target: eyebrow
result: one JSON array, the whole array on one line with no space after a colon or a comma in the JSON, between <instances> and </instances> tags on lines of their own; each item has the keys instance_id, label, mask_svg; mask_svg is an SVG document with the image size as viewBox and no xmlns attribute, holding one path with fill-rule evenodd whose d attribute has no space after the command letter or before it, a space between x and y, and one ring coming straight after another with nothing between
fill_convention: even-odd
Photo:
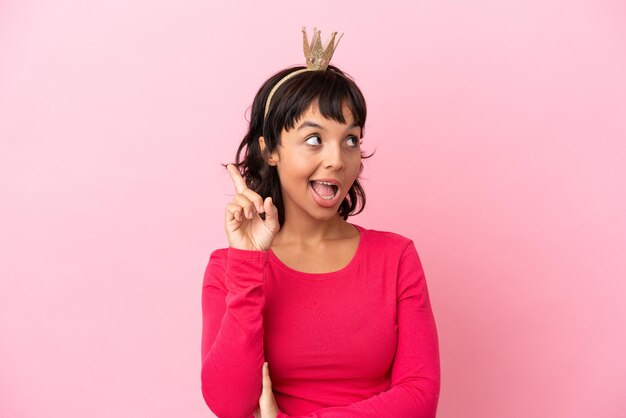
<instances>
[{"instance_id":1,"label":"eyebrow","mask_svg":"<svg viewBox=\"0 0 626 418\"><path fill-rule=\"evenodd\" d=\"M300 130L307 127L317 128L318 129L324 130L326 129L322 126L314 122L310 121L304 121L296 130ZM359 123L354 122L347 128L349 129L356 128L354 127L359 127Z\"/></svg>"}]
</instances>

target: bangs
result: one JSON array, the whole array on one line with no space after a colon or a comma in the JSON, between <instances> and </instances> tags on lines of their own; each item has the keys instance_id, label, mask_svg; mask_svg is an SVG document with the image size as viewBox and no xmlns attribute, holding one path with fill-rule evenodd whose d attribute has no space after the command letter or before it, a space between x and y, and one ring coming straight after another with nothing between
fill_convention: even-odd
<instances>
[{"instance_id":1,"label":"bangs","mask_svg":"<svg viewBox=\"0 0 626 418\"><path fill-rule=\"evenodd\" d=\"M304 71L291 75L295 71L307 68L300 66L283 69L266 80L256 94L251 109L248 131L241 142L237 151L235 163L241 170L247 186L263 198L271 197L276 207L280 226L285 224L285 209L280 177L276 166L269 163L268 157L281 146L281 132L292 130L309 109L317 109L324 118L345 125L344 111L347 107L350 111L356 127L360 127L362 139L366 117L366 103L362 93L352 78L337 67L329 64L326 70ZM360 213L365 206L366 200L364 191L357 177L336 211L343 220ZM359 176L364 166L362 160L373 156L374 154L365 155L361 150L359 172Z\"/></svg>"},{"instance_id":2,"label":"bangs","mask_svg":"<svg viewBox=\"0 0 626 418\"><path fill-rule=\"evenodd\" d=\"M309 71L301 73L287 80L277 91L273 97L268 114L265 128L269 128L274 137L278 138L282 129L289 130L293 129L299 118L313 105L317 105L322 116L340 123L346 123L343 113L343 104L347 105L355 122L361 129L362 138L366 117L366 107L365 100L359 88L349 76L333 70L330 65L326 71Z\"/></svg>"}]
</instances>

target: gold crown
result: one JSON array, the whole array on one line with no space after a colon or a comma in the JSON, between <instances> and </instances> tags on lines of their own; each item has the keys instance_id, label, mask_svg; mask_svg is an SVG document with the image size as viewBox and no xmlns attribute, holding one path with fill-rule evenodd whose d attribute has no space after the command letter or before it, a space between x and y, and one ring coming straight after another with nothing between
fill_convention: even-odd
<instances>
[{"instance_id":1,"label":"gold crown","mask_svg":"<svg viewBox=\"0 0 626 418\"><path fill-rule=\"evenodd\" d=\"M287 80L297 74L307 71L313 71L326 70L343 34L343 32L335 44L335 38L338 32L333 32L325 47L322 46L321 33L315 26L313 30L313 37L309 46L307 33L305 27L302 28L303 36L303 49L306 60L306 68L294 71L288 74L280 80L274 85L267 98L264 115L268 114L271 99L278 88L281 85Z\"/></svg>"},{"instance_id":2,"label":"gold crown","mask_svg":"<svg viewBox=\"0 0 626 418\"><path fill-rule=\"evenodd\" d=\"M335 45L335 38L338 32L333 32L325 47L322 48L321 33L315 26L313 30L313 37L310 46L309 46L306 28L302 27L303 37L303 48L306 59L307 68L311 70L325 70L328 66L335 50L343 34L339 38Z\"/></svg>"}]
</instances>

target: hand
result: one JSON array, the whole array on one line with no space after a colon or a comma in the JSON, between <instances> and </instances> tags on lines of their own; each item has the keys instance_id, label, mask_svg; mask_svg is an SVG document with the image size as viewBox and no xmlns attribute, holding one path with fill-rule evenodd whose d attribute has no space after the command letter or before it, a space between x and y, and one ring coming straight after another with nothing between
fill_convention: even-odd
<instances>
[{"instance_id":1,"label":"hand","mask_svg":"<svg viewBox=\"0 0 626 418\"><path fill-rule=\"evenodd\" d=\"M259 400L259 408L255 411L254 416L256 418L276 418L279 412L279 410L272 391L272 386L267 362L265 362L263 368L263 387L261 396Z\"/></svg>"},{"instance_id":2,"label":"hand","mask_svg":"<svg viewBox=\"0 0 626 418\"><path fill-rule=\"evenodd\" d=\"M225 220L225 229L230 247L246 250L259 250L264 251L269 250L274 239L280 228L277 209L273 203L271 197L267 197L264 202L259 194L248 188L238 169L232 164L228 164L227 168L230 174L237 193L230 203L226 205ZM260 217L260 213L265 213L265 220Z\"/></svg>"}]
</instances>

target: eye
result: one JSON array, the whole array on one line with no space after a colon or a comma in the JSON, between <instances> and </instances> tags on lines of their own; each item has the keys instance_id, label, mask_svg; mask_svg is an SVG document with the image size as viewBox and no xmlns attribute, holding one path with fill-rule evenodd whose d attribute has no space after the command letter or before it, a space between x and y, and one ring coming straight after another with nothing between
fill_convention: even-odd
<instances>
[{"instance_id":1,"label":"eye","mask_svg":"<svg viewBox=\"0 0 626 418\"><path fill-rule=\"evenodd\" d=\"M321 138L317 135L313 135L308 138L304 141L310 145L319 145L317 144L309 143L309 141L313 139L318 139L321 143Z\"/></svg>"},{"instance_id":2,"label":"eye","mask_svg":"<svg viewBox=\"0 0 626 418\"><path fill-rule=\"evenodd\" d=\"M349 140L353 140L354 142L353 148L359 146L361 142L359 140L356 136L352 135L347 138Z\"/></svg>"}]
</instances>

